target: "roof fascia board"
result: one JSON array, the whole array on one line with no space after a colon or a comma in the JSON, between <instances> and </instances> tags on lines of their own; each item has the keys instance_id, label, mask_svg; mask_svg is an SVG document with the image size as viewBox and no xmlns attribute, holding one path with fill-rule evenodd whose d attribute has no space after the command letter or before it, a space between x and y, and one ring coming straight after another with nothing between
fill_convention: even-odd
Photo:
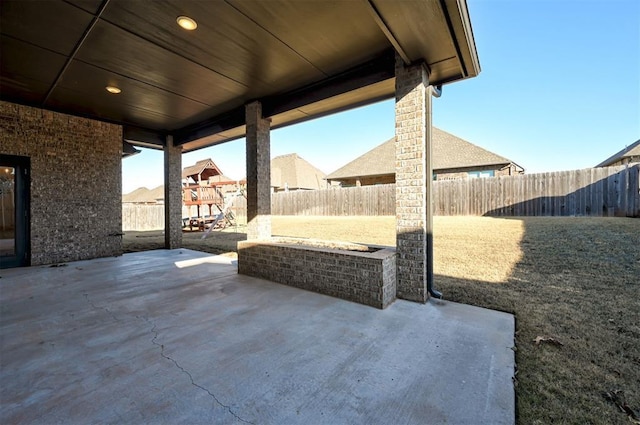
<instances>
[{"instance_id":1,"label":"roof fascia board","mask_svg":"<svg viewBox=\"0 0 640 425\"><path fill-rule=\"evenodd\" d=\"M595 167L604 167L608 166L613 163L624 158L624 154L629 151L633 149L640 144L640 139L635 142L619 151L602 162L596 165Z\"/></svg>"},{"instance_id":2,"label":"roof fascia board","mask_svg":"<svg viewBox=\"0 0 640 425\"><path fill-rule=\"evenodd\" d=\"M458 8L462 21L462 28L463 28L467 46L469 47L469 53L471 62L471 66L474 71L471 76L476 76L481 72L481 68L475 42L475 38L473 34L473 30L467 6L466 0L457 0Z\"/></svg>"},{"instance_id":3,"label":"roof fascia board","mask_svg":"<svg viewBox=\"0 0 640 425\"><path fill-rule=\"evenodd\" d=\"M462 78L467 78L477 76L481 70L480 66L467 5L466 0L440 0L440 2L454 47L458 56L462 75Z\"/></svg>"}]
</instances>

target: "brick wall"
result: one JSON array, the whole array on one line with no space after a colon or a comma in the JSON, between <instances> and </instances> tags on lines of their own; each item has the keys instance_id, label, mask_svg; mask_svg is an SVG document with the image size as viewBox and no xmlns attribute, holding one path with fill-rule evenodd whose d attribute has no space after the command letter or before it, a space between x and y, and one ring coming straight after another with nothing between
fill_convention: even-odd
<instances>
[{"instance_id":1,"label":"brick wall","mask_svg":"<svg viewBox=\"0 0 640 425\"><path fill-rule=\"evenodd\" d=\"M342 187L367 186L371 185L386 184L391 184L395 183L395 174L385 174L387 175L371 176L362 177L358 178L348 179L335 180L336 182L340 182Z\"/></svg>"},{"instance_id":2,"label":"brick wall","mask_svg":"<svg viewBox=\"0 0 640 425\"><path fill-rule=\"evenodd\" d=\"M246 189L247 205L247 239L254 239L267 238L271 236L271 190L270 181L271 177L270 164L270 120L262 118L262 110L260 102L254 102L246 105L246 157L247 185Z\"/></svg>"},{"instance_id":3,"label":"brick wall","mask_svg":"<svg viewBox=\"0 0 640 425\"><path fill-rule=\"evenodd\" d=\"M165 211L164 215L165 245L165 249L176 249L182 247L182 185L181 181L182 171L182 151L181 147L173 145L173 138L169 137L167 141L167 146L164 147L164 172L165 176L164 193L164 205Z\"/></svg>"},{"instance_id":4,"label":"brick wall","mask_svg":"<svg viewBox=\"0 0 640 425\"><path fill-rule=\"evenodd\" d=\"M386 248L372 253L354 252L265 242L242 241L238 243L238 273L256 277L380 308L384 308L394 301L396 296L396 274L395 253L393 249Z\"/></svg>"},{"instance_id":5,"label":"brick wall","mask_svg":"<svg viewBox=\"0 0 640 425\"><path fill-rule=\"evenodd\" d=\"M433 171L436 177L435 180L447 180L464 179L469 178L469 172L482 171L494 171L494 176L502 176L524 174L513 165L501 167L491 166L468 168L446 169ZM336 180L333 181L340 184L341 187L347 187L364 186L384 184L395 184L395 174L387 174L378 176L355 178Z\"/></svg>"},{"instance_id":6,"label":"brick wall","mask_svg":"<svg viewBox=\"0 0 640 425\"><path fill-rule=\"evenodd\" d=\"M397 271L397 294L398 298L425 303L428 296L426 286L428 269L426 253L429 240L430 214L427 206L430 200L429 194L432 172L429 161L430 151L427 142L431 129L431 96L429 92L427 72L422 64L405 67L400 57L396 55L396 103L395 107L396 121L395 126L396 140L395 144L396 160L396 223Z\"/></svg>"},{"instance_id":7,"label":"brick wall","mask_svg":"<svg viewBox=\"0 0 640 425\"><path fill-rule=\"evenodd\" d=\"M31 265L39 265L122 254L121 229L121 171L122 127L115 125L0 101L0 153L31 157Z\"/></svg>"}]
</instances>

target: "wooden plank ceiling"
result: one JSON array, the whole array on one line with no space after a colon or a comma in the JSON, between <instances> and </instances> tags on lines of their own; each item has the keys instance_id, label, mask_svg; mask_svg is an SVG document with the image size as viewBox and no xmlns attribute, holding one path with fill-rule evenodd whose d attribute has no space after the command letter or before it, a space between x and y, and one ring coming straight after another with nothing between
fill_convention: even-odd
<instances>
[{"instance_id":1,"label":"wooden plank ceiling","mask_svg":"<svg viewBox=\"0 0 640 425\"><path fill-rule=\"evenodd\" d=\"M425 60L429 66L431 83L442 84L477 75L480 71L465 0L432 0L399 2L391 0L325 1L273 0L268 1L242 0L211 1L193 0L160 1L102 0L3 0L0 4L0 99L121 124L124 128L125 138L133 143L162 146L165 135L172 134L186 151L244 136L244 103L261 100L265 116L272 118L272 126L277 127L391 97L393 93L394 49L408 62ZM199 24L195 31L186 31L176 24L179 15L190 16ZM110 94L104 89L107 85L122 89L121 94Z\"/></svg>"}]
</instances>

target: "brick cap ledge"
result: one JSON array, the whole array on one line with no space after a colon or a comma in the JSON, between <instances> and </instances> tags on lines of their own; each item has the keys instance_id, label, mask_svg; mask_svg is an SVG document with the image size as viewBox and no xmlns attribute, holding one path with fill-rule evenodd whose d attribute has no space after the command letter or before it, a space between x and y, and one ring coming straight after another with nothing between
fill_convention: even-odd
<instances>
[{"instance_id":1,"label":"brick cap ledge","mask_svg":"<svg viewBox=\"0 0 640 425\"><path fill-rule=\"evenodd\" d=\"M380 245L358 244L340 241L286 237L270 237L272 238L256 239L236 242L238 250L260 245L288 247L287 248L317 252L332 253L351 255L359 257L382 259L396 254L396 247L384 246ZM372 252L363 250L368 248L377 250ZM327 245L337 245L333 247Z\"/></svg>"}]
</instances>

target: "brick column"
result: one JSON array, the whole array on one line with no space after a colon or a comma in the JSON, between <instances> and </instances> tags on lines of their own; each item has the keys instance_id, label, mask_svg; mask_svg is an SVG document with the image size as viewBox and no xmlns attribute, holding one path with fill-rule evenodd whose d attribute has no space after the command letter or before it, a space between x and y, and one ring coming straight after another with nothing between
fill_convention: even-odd
<instances>
[{"instance_id":1,"label":"brick column","mask_svg":"<svg viewBox=\"0 0 640 425\"><path fill-rule=\"evenodd\" d=\"M167 136L166 143L164 149L164 201L165 223L165 249L173 249L180 248L182 244L182 172L181 157L182 151L181 147L173 145L173 136Z\"/></svg>"},{"instance_id":2,"label":"brick column","mask_svg":"<svg viewBox=\"0 0 640 425\"><path fill-rule=\"evenodd\" d=\"M432 181L431 146L431 97L426 67L422 63L406 67L400 57L396 54L396 104L395 108L396 118L396 199L397 297L408 300L424 303L428 300L427 278L432 276L432 256L428 254L432 239L431 185Z\"/></svg>"},{"instance_id":3,"label":"brick column","mask_svg":"<svg viewBox=\"0 0 640 425\"><path fill-rule=\"evenodd\" d=\"M271 234L271 204L270 181L270 120L262 118L261 102L254 102L246 105L245 109L246 115L246 164L247 186L247 240L269 238Z\"/></svg>"}]
</instances>

